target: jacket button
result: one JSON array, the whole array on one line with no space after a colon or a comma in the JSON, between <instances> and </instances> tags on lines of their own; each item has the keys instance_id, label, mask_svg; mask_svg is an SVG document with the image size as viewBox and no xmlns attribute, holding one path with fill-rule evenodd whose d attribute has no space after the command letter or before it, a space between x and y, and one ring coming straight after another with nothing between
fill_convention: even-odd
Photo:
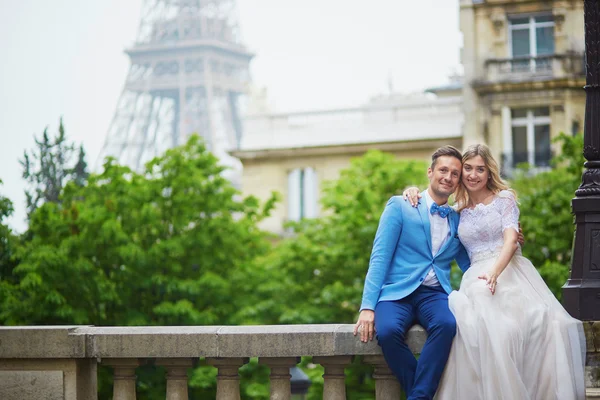
<instances>
[{"instance_id":1,"label":"jacket button","mask_svg":"<svg viewBox=\"0 0 600 400\"><path fill-rule=\"evenodd\" d=\"M421 283L423 280L424 282L424 278L420 278Z\"/></svg>"}]
</instances>

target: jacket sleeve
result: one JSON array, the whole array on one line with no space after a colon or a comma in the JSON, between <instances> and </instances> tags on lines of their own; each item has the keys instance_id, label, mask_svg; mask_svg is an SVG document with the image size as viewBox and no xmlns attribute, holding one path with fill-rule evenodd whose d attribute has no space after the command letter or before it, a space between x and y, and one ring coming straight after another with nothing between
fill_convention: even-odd
<instances>
[{"instance_id":1,"label":"jacket sleeve","mask_svg":"<svg viewBox=\"0 0 600 400\"><path fill-rule=\"evenodd\" d=\"M390 199L387 204L380 219L372 250L368 271L366 276L361 306L359 311L366 310L374 310L379 298L380 292L391 263L402 229L402 207L400 203L401 198L396 196Z\"/></svg>"},{"instance_id":2,"label":"jacket sleeve","mask_svg":"<svg viewBox=\"0 0 600 400\"><path fill-rule=\"evenodd\" d=\"M459 246L459 251L455 259L460 269L464 272L470 267L470 259L467 252L462 243Z\"/></svg>"}]
</instances>

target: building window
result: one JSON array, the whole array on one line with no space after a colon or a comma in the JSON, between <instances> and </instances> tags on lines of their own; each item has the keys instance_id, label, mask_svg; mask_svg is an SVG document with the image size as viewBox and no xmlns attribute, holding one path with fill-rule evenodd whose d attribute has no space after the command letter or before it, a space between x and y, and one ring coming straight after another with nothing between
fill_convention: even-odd
<instances>
[{"instance_id":1,"label":"building window","mask_svg":"<svg viewBox=\"0 0 600 400\"><path fill-rule=\"evenodd\" d=\"M513 168L522 163L527 163L536 167L549 167L551 158L550 121L549 107L541 107L533 109L511 109L511 142L512 152L505 157L505 161L508 161L509 167Z\"/></svg>"},{"instance_id":2,"label":"building window","mask_svg":"<svg viewBox=\"0 0 600 400\"><path fill-rule=\"evenodd\" d=\"M313 218L317 216L317 188L318 188L316 171L312 168L298 168L289 172L288 177L288 220L294 221L298 221L304 218Z\"/></svg>"},{"instance_id":3,"label":"building window","mask_svg":"<svg viewBox=\"0 0 600 400\"><path fill-rule=\"evenodd\" d=\"M572 132L572 136L575 136L581 133L581 129L580 122L577 120L573 120L572 122L572 126L571 130Z\"/></svg>"},{"instance_id":4,"label":"building window","mask_svg":"<svg viewBox=\"0 0 600 400\"><path fill-rule=\"evenodd\" d=\"M511 55L513 59L512 66L514 72L519 71L537 71L550 70L552 67L550 56L554 54L554 21L552 15L537 15L539 16L517 17L509 19L509 43Z\"/></svg>"}]
</instances>

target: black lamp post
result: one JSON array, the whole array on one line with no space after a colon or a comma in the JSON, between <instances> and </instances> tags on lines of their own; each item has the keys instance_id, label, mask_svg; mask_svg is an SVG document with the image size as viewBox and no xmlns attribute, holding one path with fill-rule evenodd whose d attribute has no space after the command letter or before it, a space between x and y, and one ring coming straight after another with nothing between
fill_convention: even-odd
<instances>
[{"instance_id":1,"label":"black lamp post","mask_svg":"<svg viewBox=\"0 0 600 400\"><path fill-rule=\"evenodd\" d=\"M570 277L563 289L563 303L568 312L576 318L583 320L600 320L600 53L600 0L584 0L585 43L586 65L586 100L583 153L586 160L581 184L575 193L576 197L572 201L572 210L575 215L576 228Z\"/></svg>"},{"instance_id":2,"label":"black lamp post","mask_svg":"<svg viewBox=\"0 0 600 400\"><path fill-rule=\"evenodd\" d=\"M290 378L291 390L291 400L304 400L306 397L309 388L311 384L309 377L297 366L293 366L295 367L290 368L291 380Z\"/></svg>"}]
</instances>

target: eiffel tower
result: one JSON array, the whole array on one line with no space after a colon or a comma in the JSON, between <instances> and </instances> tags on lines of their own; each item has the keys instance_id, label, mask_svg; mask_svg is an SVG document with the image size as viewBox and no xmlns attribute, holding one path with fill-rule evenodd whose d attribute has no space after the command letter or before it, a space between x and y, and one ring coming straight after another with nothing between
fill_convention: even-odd
<instances>
[{"instance_id":1,"label":"eiffel tower","mask_svg":"<svg viewBox=\"0 0 600 400\"><path fill-rule=\"evenodd\" d=\"M127 165L136 170L140 170L146 162L170 148L183 144L192 133L197 133L204 138L208 148L221 159L221 163L239 169L240 162L227 154L224 150L238 147L242 135L241 110L242 102L249 83L249 63L252 56L241 43L237 21L235 0L144 0L138 34L134 46L126 51L131 61L130 69L103 147L100 153L97 164L101 164L106 156L113 156L122 164Z\"/></svg>"}]
</instances>

